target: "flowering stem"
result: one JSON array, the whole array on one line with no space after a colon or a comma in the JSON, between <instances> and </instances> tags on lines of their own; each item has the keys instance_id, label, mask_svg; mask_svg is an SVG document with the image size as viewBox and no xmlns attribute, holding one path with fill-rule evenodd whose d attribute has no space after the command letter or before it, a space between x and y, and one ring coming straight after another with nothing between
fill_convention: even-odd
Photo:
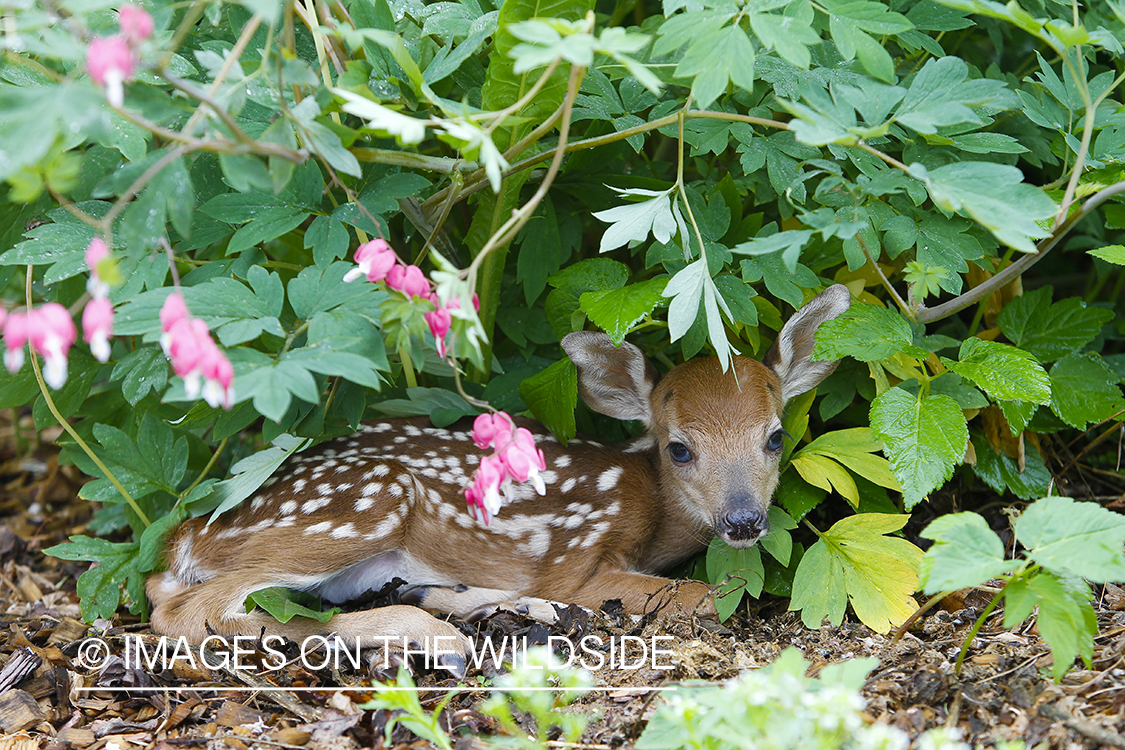
<instances>
[{"instance_id":1,"label":"flowering stem","mask_svg":"<svg viewBox=\"0 0 1125 750\"><path fill-rule=\"evenodd\" d=\"M52 398L44 381L35 350L31 349L29 357L34 374L45 403L53 416L59 424L87 455L123 497L136 514L146 529L151 522L135 500L83 439L60 413ZM27 270L25 287L26 303L29 311L32 307L32 288L33 266L28 266Z\"/></svg>"}]
</instances>

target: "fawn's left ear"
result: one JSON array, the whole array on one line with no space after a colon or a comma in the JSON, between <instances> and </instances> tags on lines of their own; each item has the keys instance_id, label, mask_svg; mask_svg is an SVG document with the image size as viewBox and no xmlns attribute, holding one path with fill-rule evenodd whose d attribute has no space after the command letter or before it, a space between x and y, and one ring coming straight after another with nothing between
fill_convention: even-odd
<instances>
[{"instance_id":1,"label":"fawn's left ear","mask_svg":"<svg viewBox=\"0 0 1125 750\"><path fill-rule=\"evenodd\" d=\"M839 361L815 361L809 360L815 345L815 333L823 322L836 318L851 306L851 294L843 284L835 284L823 291L798 310L785 325L763 361L766 366L771 367L780 378L782 385L782 397L786 401L815 387L834 371Z\"/></svg>"}]
</instances>

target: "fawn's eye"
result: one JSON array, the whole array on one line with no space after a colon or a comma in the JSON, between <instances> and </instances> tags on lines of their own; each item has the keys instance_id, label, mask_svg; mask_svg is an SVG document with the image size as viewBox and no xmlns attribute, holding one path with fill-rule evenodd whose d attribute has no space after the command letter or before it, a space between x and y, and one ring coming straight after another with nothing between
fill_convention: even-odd
<instances>
[{"instance_id":1,"label":"fawn's eye","mask_svg":"<svg viewBox=\"0 0 1125 750\"><path fill-rule=\"evenodd\" d=\"M783 445L783 435L785 434L783 430L777 430L769 437L766 448L772 452L777 452L781 450Z\"/></svg>"},{"instance_id":2,"label":"fawn's eye","mask_svg":"<svg viewBox=\"0 0 1125 750\"><path fill-rule=\"evenodd\" d=\"M678 464L685 464L691 461L693 457L690 450L684 445L678 442L673 442L668 445L667 449L673 461Z\"/></svg>"}]
</instances>

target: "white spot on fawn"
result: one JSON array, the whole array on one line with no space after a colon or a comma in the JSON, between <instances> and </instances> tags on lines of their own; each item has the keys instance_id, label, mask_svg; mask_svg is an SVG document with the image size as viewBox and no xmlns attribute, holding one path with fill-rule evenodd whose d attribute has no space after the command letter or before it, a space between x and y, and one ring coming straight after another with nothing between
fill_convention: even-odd
<instances>
[{"instance_id":1,"label":"white spot on fawn","mask_svg":"<svg viewBox=\"0 0 1125 750\"><path fill-rule=\"evenodd\" d=\"M382 490L383 486L382 482L373 482L363 486L361 493L364 499L376 494Z\"/></svg>"},{"instance_id":2,"label":"white spot on fawn","mask_svg":"<svg viewBox=\"0 0 1125 750\"><path fill-rule=\"evenodd\" d=\"M554 461L555 466L559 468L565 468L570 466L571 462L571 457L568 455L560 455L555 458Z\"/></svg>"},{"instance_id":3,"label":"white spot on fawn","mask_svg":"<svg viewBox=\"0 0 1125 750\"><path fill-rule=\"evenodd\" d=\"M324 521L308 527L305 529L304 534L307 535L329 531L332 527L332 523L329 521Z\"/></svg>"},{"instance_id":4,"label":"white spot on fawn","mask_svg":"<svg viewBox=\"0 0 1125 750\"><path fill-rule=\"evenodd\" d=\"M564 494L568 493L576 486L577 480L572 477L565 480L561 486L560 492Z\"/></svg>"},{"instance_id":5,"label":"white spot on fawn","mask_svg":"<svg viewBox=\"0 0 1125 750\"><path fill-rule=\"evenodd\" d=\"M615 487L624 471L623 467L617 466L606 470L598 477L597 484L597 489L601 492L605 492Z\"/></svg>"},{"instance_id":6,"label":"white spot on fawn","mask_svg":"<svg viewBox=\"0 0 1125 750\"><path fill-rule=\"evenodd\" d=\"M373 507L374 501L369 497L362 497L356 501L354 505L354 510L357 512L363 512Z\"/></svg>"},{"instance_id":7,"label":"white spot on fawn","mask_svg":"<svg viewBox=\"0 0 1125 750\"><path fill-rule=\"evenodd\" d=\"M358 536L358 532L355 529L353 523L348 522L332 530L330 535L336 539L341 539L347 537L353 537Z\"/></svg>"},{"instance_id":8,"label":"white spot on fawn","mask_svg":"<svg viewBox=\"0 0 1125 750\"><path fill-rule=\"evenodd\" d=\"M331 499L327 497L322 497L307 501L302 505L302 512L307 515L312 513L328 505L331 501Z\"/></svg>"},{"instance_id":9,"label":"white spot on fawn","mask_svg":"<svg viewBox=\"0 0 1125 750\"><path fill-rule=\"evenodd\" d=\"M280 512L284 515L292 515L296 512L298 505L296 501L290 500L283 503L280 507Z\"/></svg>"}]
</instances>

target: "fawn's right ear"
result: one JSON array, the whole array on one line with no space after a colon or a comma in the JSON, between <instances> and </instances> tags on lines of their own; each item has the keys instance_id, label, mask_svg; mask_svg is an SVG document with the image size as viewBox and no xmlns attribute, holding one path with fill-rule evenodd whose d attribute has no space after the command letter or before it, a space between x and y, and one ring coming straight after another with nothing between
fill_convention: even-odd
<instances>
[{"instance_id":1,"label":"fawn's right ear","mask_svg":"<svg viewBox=\"0 0 1125 750\"><path fill-rule=\"evenodd\" d=\"M607 334L591 331L582 331L569 334L562 339L561 346L578 369L578 385L581 396L589 407L603 414L623 420L639 420L650 428L652 415L650 396L658 376L656 370L637 347L627 342L617 348Z\"/></svg>"}]
</instances>

